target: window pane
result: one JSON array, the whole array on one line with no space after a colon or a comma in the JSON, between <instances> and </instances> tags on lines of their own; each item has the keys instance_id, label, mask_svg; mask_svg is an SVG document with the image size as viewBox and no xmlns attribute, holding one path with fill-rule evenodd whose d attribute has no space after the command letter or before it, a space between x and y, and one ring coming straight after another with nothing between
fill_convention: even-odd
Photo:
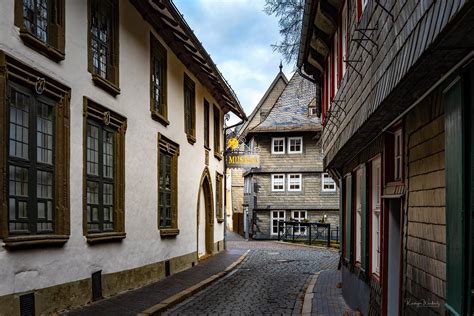
<instances>
[{"instance_id":1,"label":"window pane","mask_svg":"<svg viewBox=\"0 0 474 316\"><path fill-rule=\"evenodd\" d=\"M23 0L23 11L24 25L27 30L37 38L43 42L47 42L48 38L48 0Z\"/></svg>"},{"instance_id":2,"label":"window pane","mask_svg":"<svg viewBox=\"0 0 474 316\"><path fill-rule=\"evenodd\" d=\"M171 170L172 156L168 153L164 151L160 151L159 162L159 199L160 221L160 227L171 227L171 195L172 177Z\"/></svg>"},{"instance_id":3,"label":"window pane","mask_svg":"<svg viewBox=\"0 0 474 316\"><path fill-rule=\"evenodd\" d=\"M112 3L108 1L103 1L93 0L91 6L91 31L91 42L92 58L93 72L102 77L107 79L109 74L108 69L112 64L112 58L111 54L112 46L112 21L114 9Z\"/></svg>"},{"instance_id":4,"label":"window pane","mask_svg":"<svg viewBox=\"0 0 474 316\"><path fill-rule=\"evenodd\" d=\"M9 149L9 156L25 159L29 159L28 152L28 147L29 141L28 137L29 133L29 121L30 97L15 90L11 90L10 106Z\"/></svg>"},{"instance_id":5,"label":"window pane","mask_svg":"<svg viewBox=\"0 0 474 316\"><path fill-rule=\"evenodd\" d=\"M87 150L86 154L87 164L87 174L92 175L99 175L99 128L96 126L87 123Z\"/></svg>"},{"instance_id":6,"label":"window pane","mask_svg":"<svg viewBox=\"0 0 474 316\"><path fill-rule=\"evenodd\" d=\"M114 149L114 135L112 132L105 130L103 134L103 167L104 177L109 178L113 178L113 171Z\"/></svg>"},{"instance_id":7,"label":"window pane","mask_svg":"<svg viewBox=\"0 0 474 316\"><path fill-rule=\"evenodd\" d=\"M37 133L36 137L37 139L37 161L42 163L49 164L53 164L53 123L54 117L53 110L53 106L46 104L38 102L37 107Z\"/></svg>"}]
</instances>

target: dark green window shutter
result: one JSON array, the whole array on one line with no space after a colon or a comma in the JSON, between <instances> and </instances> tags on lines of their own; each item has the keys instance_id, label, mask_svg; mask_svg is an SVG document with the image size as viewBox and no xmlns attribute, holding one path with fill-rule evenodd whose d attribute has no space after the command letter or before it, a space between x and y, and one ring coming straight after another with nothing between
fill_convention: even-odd
<instances>
[{"instance_id":1,"label":"dark green window shutter","mask_svg":"<svg viewBox=\"0 0 474 316\"><path fill-rule=\"evenodd\" d=\"M361 213L361 241L362 245L361 254L361 266L364 271L368 271L369 264L369 260L368 255L369 255L368 244L369 246L368 231L369 226L368 223L369 216L368 182L368 172L367 163L362 168L361 182L360 186L361 192L361 208L362 206Z\"/></svg>"},{"instance_id":2,"label":"dark green window shutter","mask_svg":"<svg viewBox=\"0 0 474 316\"><path fill-rule=\"evenodd\" d=\"M350 261L352 260L353 256L352 233L353 233L352 228L353 227L352 222L353 195L352 192L352 176L350 175L345 178L346 183L345 188L346 188L345 199L346 200L345 207L345 223L344 227L345 231L345 258Z\"/></svg>"},{"instance_id":3,"label":"dark green window shutter","mask_svg":"<svg viewBox=\"0 0 474 316\"><path fill-rule=\"evenodd\" d=\"M463 302L465 299L465 294L463 290L465 272L463 263L465 259L463 249L465 245L463 219L465 206L464 199L464 152L463 113L461 80L459 80L444 92L443 99L445 114L445 160L446 194L446 220L447 252L446 256L447 260L446 267L446 308L453 315L464 315Z\"/></svg>"}]
</instances>

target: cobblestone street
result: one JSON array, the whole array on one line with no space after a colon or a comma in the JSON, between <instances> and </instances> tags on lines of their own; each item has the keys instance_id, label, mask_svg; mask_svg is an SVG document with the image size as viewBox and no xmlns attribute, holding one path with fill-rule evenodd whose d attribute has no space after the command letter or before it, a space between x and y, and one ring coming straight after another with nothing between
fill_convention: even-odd
<instances>
[{"instance_id":1,"label":"cobblestone street","mask_svg":"<svg viewBox=\"0 0 474 316\"><path fill-rule=\"evenodd\" d=\"M242 248L251 250L245 261L232 273L198 294L194 296L168 311L165 315L193 315L198 314L231 315L257 315L261 314L270 315L299 315L301 311L301 306L305 288L312 275L318 271L337 268L338 256L336 251L330 250L285 244L271 241L241 241L231 234L228 249Z\"/></svg>"}]
</instances>

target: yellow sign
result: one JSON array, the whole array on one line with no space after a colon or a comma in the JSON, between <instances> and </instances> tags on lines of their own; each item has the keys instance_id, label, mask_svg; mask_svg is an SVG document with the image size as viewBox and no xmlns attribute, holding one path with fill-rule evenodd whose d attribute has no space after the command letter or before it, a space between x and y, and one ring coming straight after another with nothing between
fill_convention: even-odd
<instances>
[{"instance_id":1,"label":"yellow sign","mask_svg":"<svg viewBox=\"0 0 474 316\"><path fill-rule=\"evenodd\" d=\"M235 150L239 145L239 140L236 138L231 138L228 140L227 147L230 148L231 150Z\"/></svg>"},{"instance_id":2,"label":"yellow sign","mask_svg":"<svg viewBox=\"0 0 474 316\"><path fill-rule=\"evenodd\" d=\"M260 166L259 161L259 155L251 154L247 154L231 153L226 157L227 159L227 167L232 168L245 168L243 169L252 168L257 168Z\"/></svg>"}]
</instances>

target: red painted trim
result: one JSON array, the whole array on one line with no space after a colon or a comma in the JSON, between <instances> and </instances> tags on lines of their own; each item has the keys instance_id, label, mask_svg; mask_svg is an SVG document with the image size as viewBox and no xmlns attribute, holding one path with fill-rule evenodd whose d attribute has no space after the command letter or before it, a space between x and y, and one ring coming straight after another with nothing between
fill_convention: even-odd
<instances>
[{"instance_id":1,"label":"red painted trim","mask_svg":"<svg viewBox=\"0 0 474 316\"><path fill-rule=\"evenodd\" d=\"M339 29L337 41L338 43L338 61L337 66L338 70L337 87L341 87L340 86L342 79L342 62L343 58L342 53L342 18L341 20L340 18L338 30Z\"/></svg>"},{"instance_id":2,"label":"red painted trim","mask_svg":"<svg viewBox=\"0 0 474 316\"><path fill-rule=\"evenodd\" d=\"M369 211L368 214L369 218L368 223L369 236L368 241L369 245L368 250L369 251L368 258L369 262L368 263L368 275L372 276L372 270L373 255L372 257L373 249L372 245L373 235L373 207L372 202L373 182L372 171L373 161L369 161L371 162L367 165L369 166L367 171L368 183L368 187L367 189L369 193L368 196L368 207Z\"/></svg>"},{"instance_id":3,"label":"red painted trim","mask_svg":"<svg viewBox=\"0 0 474 316\"><path fill-rule=\"evenodd\" d=\"M357 2L356 6L357 8L357 21L358 23L362 14L362 0L356 0Z\"/></svg>"},{"instance_id":4,"label":"red painted trim","mask_svg":"<svg viewBox=\"0 0 474 316\"><path fill-rule=\"evenodd\" d=\"M386 213L386 209L388 211L387 201L382 200L384 204L383 206L382 221L382 246L381 253L382 257L381 264L381 280L382 302L382 315L387 315L387 294L388 272L387 268L388 266L388 253L387 255L388 247L388 221L389 217Z\"/></svg>"},{"instance_id":5,"label":"red painted trim","mask_svg":"<svg viewBox=\"0 0 474 316\"><path fill-rule=\"evenodd\" d=\"M323 76L323 81L322 79L323 84L322 95L322 99L321 112L322 122L324 125L325 121L326 114L327 108L327 67L325 67L325 70L322 76Z\"/></svg>"},{"instance_id":6,"label":"red painted trim","mask_svg":"<svg viewBox=\"0 0 474 316\"><path fill-rule=\"evenodd\" d=\"M400 211L399 209L400 215L400 250L399 248L400 254L400 259L399 266L400 264L399 279L399 299L398 306L399 312L401 315L403 305L402 303L403 299L402 297L403 291L402 291L404 283L403 281L404 269L403 271L404 263L404 257L403 246L404 238L403 240L404 227L403 222L404 224L404 211L403 213L404 199L400 197Z\"/></svg>"},{"instance_id":7,"label":"red painted trim","mask_svg":"<svg viewBox=\"0 0 474 316\"><path fill-rule=\"evenodd\" d=\"M334 51L333 53L334 48L334 46L332 51L331 49L330 59L331 57L330 70L330 80L329 78L330 84L330 90L329 97L330 95L329 102L331 102L334 96L334 83L335 79L334 68L334 61L335 63L334 56ZM331 40L332 43L334 43L333 37Z\"/></svg>"}]
</instances>

